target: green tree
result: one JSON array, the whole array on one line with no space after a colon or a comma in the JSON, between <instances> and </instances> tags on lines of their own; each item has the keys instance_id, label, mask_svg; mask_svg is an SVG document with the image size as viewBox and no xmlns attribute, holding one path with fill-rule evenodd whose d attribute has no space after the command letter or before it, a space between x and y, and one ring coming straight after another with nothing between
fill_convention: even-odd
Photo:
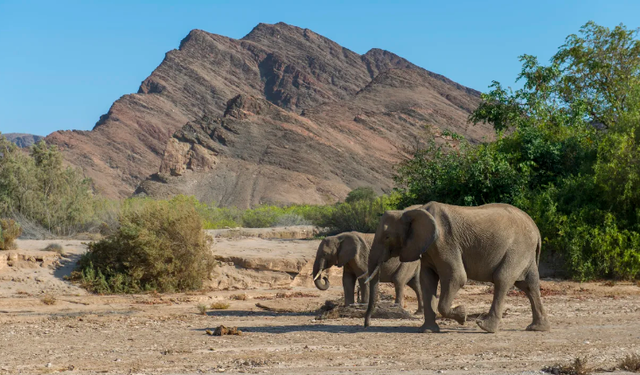
<instances>
[{"instance_id":1,"label":"green tree","mask_svg":"<svg viewBox=\"0 0 640 375\"><path fill-rule=\"evenodd\" d=\"M544 251L565 258L568 273L579 280L597 277L630 278L640 277L640 152L638 144L640 133L640 43L637 39L638 30L630 30L622 25L609 29L590 22L580 29L579 35L570 35L547 66L542 66L534 56L521 55L522 70L517 79L523 82L522 88L513 91L494 81L478 108L470 117L470 121L491 123L499 136L496 142L474 146L466 144L431 146L417 152L412 159L398 166L397 186L405 203L423 203L430 200L473 205L492 202L512 203L527 211L538 224L545 242Z\"/></svg>"}]
</instances>

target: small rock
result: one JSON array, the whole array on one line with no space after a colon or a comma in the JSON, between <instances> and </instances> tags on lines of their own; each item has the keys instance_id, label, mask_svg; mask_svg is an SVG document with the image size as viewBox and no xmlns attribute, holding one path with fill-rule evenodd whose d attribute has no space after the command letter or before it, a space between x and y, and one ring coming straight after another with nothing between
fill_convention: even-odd
<instances>
[{"instance_id":1,"label":"small rock","mask_svg":"<svg viewBox=\"0 0 640 375\"><path fill-rule=\"evenodd\" d=\"M44 366L48 368L52 367L52 363L48 363Z\"/></svg>"}]
</instances>

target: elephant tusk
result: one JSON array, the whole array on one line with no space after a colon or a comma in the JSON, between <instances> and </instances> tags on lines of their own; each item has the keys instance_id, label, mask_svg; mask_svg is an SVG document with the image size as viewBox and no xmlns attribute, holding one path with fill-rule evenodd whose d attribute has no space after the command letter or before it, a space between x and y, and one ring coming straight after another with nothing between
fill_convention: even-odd
<instances>
[{"instance_id":1,"label":"elephant tusk","mask_svg":"<svg viewBox=\"0 0 640 375\"><path fill-rule=\"evenodd\" d=\"M322 272L318 272L316 276L315 276L313 280L315 281L320 277Z\"/></svg>"},{"instance_id":2,"label":"elephant tusk","mask_svg":"<svg viewBox=\"0 0 640 375\"><path fill-rule=\"evenodd\" d=\"M379 271L380 265L378 265L374 270L370 276L366 279L364 283L367 284L374 278Z\"/></svg>"}]
</instances>

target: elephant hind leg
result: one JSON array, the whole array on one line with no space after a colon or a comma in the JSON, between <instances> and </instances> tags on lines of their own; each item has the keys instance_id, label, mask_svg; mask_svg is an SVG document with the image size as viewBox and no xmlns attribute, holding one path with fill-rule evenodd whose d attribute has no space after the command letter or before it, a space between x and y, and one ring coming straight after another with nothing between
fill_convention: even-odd
<instances>
[{"instance_id":1,"label":"elephant hind leg","mask_svg":"<svg viewBox=\"0 0 640 375\"><path fill-rule=\"evenodd\" d=\"M364 283L365 279L366 278L362 278L357 280L360 287L360 294L361 298L359 302L364 304L368 304L369 298L369 287L368 285Z\"/></svg>"},{"instance_id":2,"label":"elephant hind leg","mask_svg":"<svg viewBox=\"0 0 640 375\"><path fill-rule=\"evenodd\" d=\"M344 294L345 306L349 306L354 304L354 294L355 290L356 276L344 269L343 274L343 284Z\"/></svg>"},{"instance_id":3,"label":"elephant hind leg","mask_svg":"<svg viewBox=\"0 0 640 375\"><path fill-rule=\"evenodd\" d=\"M539 276L537 267L533 265L528 272L524 281L516 281L515 285L526 294L531 304L533 318L533 322L526 329L530 331L550 331L550 326L541 301Z\"/></svg>"},{"instance_id":4,"label":"elephant hind leg","mask_svg":"<svg viewBox=\"0 0 640 375\"><path fill-rule=\"evenodd\" d=\"M441 294L438 306L438 310L443 317L456 320L459 324L463 325L466 320L466 311L465 307L461 305L454 308L452 306L453 301L459 289L463 287L467 279L466 274L463 269L459 270L453 269L451 273L440 279L441 289Z\"/></svg>"},{"instance_id":5,"label":"elephant hind leg","mask_svg":"<svg viewBox=\"0 0 640 375\"><path fill-rule=\"evenodd\" d=\"M395 291L396 295L395 300L395 304L402 308L404 308L404 295L405 283L403 283L397 280L394 280Z\"/></svg>"},{"instance_id":6,"label":"elephant hind leg","mask_svg":"<svg viewBox=\"0 0 640 375\"><path fill-rule=\"evenodd\" d=\"M498 279L494 281L494 295L491 307L488 313L483 315L476 320L477 325L482 329L493 334L499 330L500 323L502 319L502 315L504 308L504 301L508 291L513 284L513 282L509 282L503 279L498 278Z\"/></svg>"},{"instance_id":7,"label":"elephant hind leg","mask_svg":"<svg viewBox=\"0 0 640 375\"><path fill-rule=\"evenodd\" d=\"M407 284L416 294L417 299L418 303L418 309L416 312L416 314L423 312L423 304L424 304L420 282L419 275L415 275L417 276L413 278Z\"/></svg>"}]
</instances>

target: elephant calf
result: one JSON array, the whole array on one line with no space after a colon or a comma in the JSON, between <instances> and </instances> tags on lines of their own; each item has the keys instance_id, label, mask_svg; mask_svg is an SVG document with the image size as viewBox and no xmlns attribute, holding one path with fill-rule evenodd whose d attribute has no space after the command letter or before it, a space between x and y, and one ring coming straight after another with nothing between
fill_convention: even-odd
<instances>
[{"instance_id":1,"label":"elephant calf","mask_svg":"<svg viewBox=\"0 0 640 375\"><path fill-rule=\"evenodd\" d=\"M343 274L343 282L345 305L348 306L354 304L354 292L356 279L360 284L360 289L362 294L361 303L368 303L369 297L369 288L364 284L364 280L368 275L367 271L369 256L374 234L367 234L356 232L347 232L334 236L326 237L319 246L313 268L314 283L318 289L325 290L329 288L329 282L327 276L321 277L323 271L333 266L344 267ZM381 282L394 282L396 295L395 303L404 306L404 288L406 284L415 291L418 301L418 312L423 311L423 301L420 283L420 262L402 263L397 257L390 259L381 265L379 276Z\"/></svg>"}]
</instances>

